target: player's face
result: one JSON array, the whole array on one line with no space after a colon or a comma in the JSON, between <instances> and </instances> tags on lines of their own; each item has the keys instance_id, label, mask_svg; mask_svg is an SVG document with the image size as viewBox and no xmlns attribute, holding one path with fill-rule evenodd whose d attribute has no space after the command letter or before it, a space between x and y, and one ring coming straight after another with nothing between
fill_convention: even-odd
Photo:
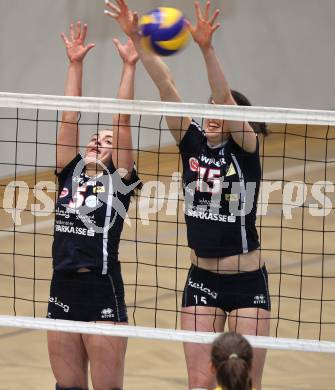
<instances>
[{"instance_id":1,"label":"player's face","mask_svg":"<svg viewBox=\"0 0 335 390\"><path fill-rule=\"evenodd\" d=\"M214 145L221 143L229 137L229 133L227 127L227 126L224 120L212 119L206 119L204 128L206 137L209 142Z\"/></svg>"},{"instance_id":2,"label":"player's face","mask_svg":"<svg viewBox=\"0 0 335 390\"><path fill-rule=\"evenodd\" d=\"M205 122L205 133L206 137L209 142L210 143L214 145L218 144L224 141L229 137L229 133L226 121L218 119L206 119Z\"/></svg>"},{"instance_id":3,"label":"player's face","mask_svg":"<svg viewBox=\"0 0 335 390\"><path fill-rule=\"evenodd\" d=\"M113 132L110 130L103 130L98 133L93 134L86 148L86 152L85 157L94 160L100 160L103 164L108 165L112 158L112 148Z\"/></svg>"},{"instance_id":4,"label":"player's face","mask_svg":"<svg viewBox=\"0 0 335 390\"><path fill-rule=\"evenodd\" d=\"M229 136L228 126L227 125L227 121L222 120L218 119L205 119L204 125L204 129L206 137L210 144L215 145L219 144L226 140ZM210 100L211 105L216 103L212 100Z\"/></svg>"}]
</instances>

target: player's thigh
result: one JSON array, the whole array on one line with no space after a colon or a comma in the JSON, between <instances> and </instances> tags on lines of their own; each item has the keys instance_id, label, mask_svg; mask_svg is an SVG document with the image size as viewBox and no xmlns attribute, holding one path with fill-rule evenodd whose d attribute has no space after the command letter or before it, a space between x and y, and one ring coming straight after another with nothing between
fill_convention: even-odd
<instances>
[{"instance_id":1,"label":"player's thigh","mask_svg":"<svg viewBox=\"0 0 335 390\"><path fill-rule=\"evenodd\" d=\"M241 274L235 275L235 283L234 298L231 302L229 310L228 324L229 330L244 334L266 336L269 334L270 320L271 300L269 295L267 271L265 266L257 270Z\"/></svg>"},{"instance_id":2,"label":"player's thigh","mask_svg":"<svg viewBox=\"0 0 335 390\"><path fill-rule=\"evenodd\" d=\"M214 376L210 369L210 352L211 348L210 344L191 343L187 342L183 344L189 380L189 384L190 388L199 387L207 388L215 385L215 380ZM225 321L226 317L224 312L220 309L215 307L199 306L192 306L188 307L183 307L181 317L181 326L183 330L213 332L222 332L224 329Z\"/></svg>"},{"instance_id":3,"label":"player's thigh","mask_svg":"<svg viewBox=\"0 0 335 390\"><path fill-rule=\"evenodd\" d=\"M91 335L83 335L84 343L89 357L92 382L95 390L104 389L123 389L123 384L125 355L127 346L127 338L122 337ZM127 323L116 323L116 325L122 325Z\"/></svg>"},{"instance_id":4,"label":"player's thigh","mask_svg":"<svg viewBox=\"0 0 335 390\"><path fill-rule=\"evenodd\" d=\"M229 315L228 323L229 327L229 330L234 331L246 335L268 336L270 328L270 311L258 308L244 308L233 311ZM252 375L253 383L256 389L261 389L261 382L266 355L266 349L254 348L253 351L253 358Z\"/></svg>"},{"instance_id":5,"label":"player's thigh","mask_svg":"<svg viewBox=\"0 0 335 390\"><path fill-rule=\"evenodd\" d=\"M249 308L241 308L234 310L229 313L228 322L229 330L238 332L242 334L253 335L267 336L269 334L270 322L270 311L260 308L253 307Z\"/></svg>"},{"instance_id":6,"label":"player's thigh","mask_svg":"<svg viewBox=\"0 0 335 390\"><path fill-rule=\"evenodd\" d=\"M182 304L181 326L183 330L214 332L223 332L226 317L225 313L221 308L221 303L219 291L222 283L220 275L203 269L193 265L191 265L186 281L183 293ZM210 371L209 361L210 359L210 345L206 344L188 343L183 343L188 373L189 383L189 388L212 388L214 384L214 375Z\"/></svg>"},{"instance_id":7,"label":"player's thigh","mask_svg":"<svg viewBox=\"0 0 335 390\"><path fill-rule=\"evenodd\" d=\"M88 358L81 334L49 331L47 334L49 358L54 375L58 384L62 387L75 387L88 388L88 382L87 375L88 371Z\"/></svg>"},{"instance_id":8,"label":"player's thigh","mask_svg":"<svg viewBox=\"0 0 335 390\"><path fill-rule=\"evenodd\" d=\"M181 312L181 325L182 329L186 330L197 331L218 332L222 332L225 324L226 318L226 313L219 308L215 307L201 306L188 306L186 307L182 307Z\"/></svg>"}]
</instances>

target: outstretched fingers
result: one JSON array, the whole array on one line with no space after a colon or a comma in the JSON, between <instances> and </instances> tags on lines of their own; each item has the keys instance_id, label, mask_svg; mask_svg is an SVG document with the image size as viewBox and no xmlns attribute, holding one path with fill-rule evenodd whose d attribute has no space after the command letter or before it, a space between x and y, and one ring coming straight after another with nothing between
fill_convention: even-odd
<instances>
[{"instance_id":1,"label":"outstretched fingers","mask_svg":"<svg viewBox=\"0 0 335 390\"><path fill-rule=\"evenodd\" d=\"M86 22L83 26L82 30L80 32L79 39L83 42L85 41L87 33L87 29L88 29Z\"/></svg>"},{"instance_id":2,"label":"outstretched fingers","mask_svg":"<svg viewBox=\"0 0 335 390\"><path fill-rule=\"evenodd\" d=\"M196 15L198 20L202 20L202 14L199 2L198 1L194 1L196 2L194 3Z\"/></svg>"},{"instance_id":3,"label":"outstretched fingers","mask_svg":"<svg viewBox=\"0 0 335 390\"><path fill-rule=\"evenodd\" d=\"M104 12L106 15L115 19L117 19L119 15L115 13L113 13L107 10L104 10Z\"/></svg>"},{"instance_id":4,"label":"outstretched fingers","mask_svg":"<svg viewBox=\"0 0 335 390\"><path fill-rule=\"evenodd\" d=\"M220 13L220 10L218 9L216 9L214 13L210 19L209 22L209 24L213 26L214 23ZM217 25L216 23L215 27Z\"/></svg>"},{"instance_id":5,"label":"outstretched fingers","mask_svg":"<svg viewBox=\"0 0 335 390\"><path fill-rule=\"evenodd\" d=\"M105 3L107 7L111 9L111 11L105 10L104 13L109 16L115 19L117 19L119 17L120 13L120 8L115 5L107 0L105 0Z\"/></svg>"},{"instance_id":6,"label":"outstretched fingers","mask_svg":"<svg viewBox=\"0 0 335 390\"><path fill-rule=\"evenodd\" d=\"M69 44L69 41L66 35L64 35L66 34L62 32L60 35L61 35L61 37L63 40L66 46Z\"/></svg>"},{"instance_id":7,"label":"outstretched fingers","mask_svg":"<svg viewBox=\"0 0 335 390\"><path fill-rule=\"evenodd\" d=\"M108 1L105 1L106 6L111 9L114 13L120 13L120 8L118 7L114 4Z\"/></svg>"},{"instance_id":8,"label":"outstretched fingers","mask_svg":"<svg viewBox=\"0 0 335 390\"><path fill-rule=\"evenodd\" d=\"M222 25L220 23L216 23L212 28L212 34Z\"/></svg>"},{"instance_id":9,"label":"outstretched fingers","mask_svg":"<svg viewBox=\"0 0 335 390\"><path fill-rule=\"evenodd\" d=\"M205 5L205 10L204 19L207 20L208 20L210 10L210 6L211 6L210 0L208 0Z\"/></svg>"},{"instance_id":10,"label":"outstretched fingers","mask_svg":"<svg viewBox=\"0 0 335 390\"><path fill-rule=\"evenodd\" d=\"M74 26L72 22L70 25L70 30L69 28L70 32L70 37L72 41L75 39Z\"/></svg>"},{"instance_id":11,"label":"outstretched fingers","mask_svg":"<svg viewBox=\"0 0 335 390\"><path fill-rule=\"evenodd\" d=\"M114 44L117 49L119 50L120 46L121 46L121 42L116 38L114 38L113 41Z\"/></svg>"},{"instance_id":12,"label":"outstretched fingers","mask_svg":"<svg viewBox=\"0 0 335 390\"><path fill-rule=\"evenodd\" d=\"M138 26L139 21L139 17L137 12L135 10L133 13L133 20L132 22L134 26Z\"/></svg>"},{"instance_id":13,"label":"outstretched fingers","mask_svg":"<svg viewBox=\"0 0 335 390\"><path fill-rule=\"evenodd\" d=\"M85 50L85 56L88 52L89 51L96 46L95 45L94 43L90 43L86 45Z\"/></svg>"},{"instance_id":14,"label":"outstretched fingers","mask_svg":"<svg viewBox=\"0 0 335 390\"><path fill-rule=\"evenodd\" d=\"M86 38L87 32L87 23L82 26L81 21L77 21L76 25L75 26L72 22L69 29L70 33L69 38L63 33L61 35L62 38L66 45L77 40L84 42Z\"/></svg>"},{"instance_id":15,"label":"outstretched fingers","mask_svg":"<svg viewBox=\"0 0 335 390\"><path fill-rule=\"evenodd\" d=\"M116 5L112 3L108 0L105 0L105 2L106 6L112 10L111 14L125 14L129 12L128 6L125 1L121 0L116 0L117 5Z\"/></svg>"},{"instance_id":16,"label":"outstretched fingers","mask_svg":"<svg viewBox=\"0 0 335 390\"><path fill-rule=\"evenodd\" d=\"M75 38L76 40L80 39L81 33L81 21L77 21L76 27L76 31Z\"/></svg>"},{"instance_id":17,"label":"outstretched fingers","mask_svg":"<svg viewBox=\"0 0 335 390\"><path fill-rule=\"evenodd\" d=\"M188 19L185 19L185 23L187 27L191 33L193 36L193 34L195 30L195 28L192 24Z\"/></svg>"},{"instance_id":18,"label":"outstretched fingers","mask_svg":"<svg viewBox=\"0 0 335 390\"><path fill-rule=\"evenodd\" d=\"M126 2L124 1L126 0L116 0L116 1L120 8L120 10L123 10L128 11L128 6Z\"/></svg>"}]
</instances>

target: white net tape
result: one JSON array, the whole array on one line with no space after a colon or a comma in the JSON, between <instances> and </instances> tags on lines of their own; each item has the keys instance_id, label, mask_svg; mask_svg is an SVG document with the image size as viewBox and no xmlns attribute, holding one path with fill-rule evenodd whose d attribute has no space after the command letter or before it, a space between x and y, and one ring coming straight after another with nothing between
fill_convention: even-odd
<instances>
[{"instance_id":1,"label":"white net tape","mask_svg":"<svg viewBox=\"0 0 335 390\"><path fill-rule=\"evenodd\" d=\"M93 334L107 336L117 336L124 337L184 342L203 343L210 344L217 337L217 333L203 332L198 332L153 328L136 326L120 325L111 325L103 323L91 323L75 321L55 320L41 318L0 316L0 326L7 327L30 328L28 329L57 331L77 333ZM270 349L283 350L314 352L335 353L335 342L320 341L312 340L297 340L286 338L278 338L258 336L245 336L253 347Z\"/></svg>"},{"instance_id":2,"label":"white net tape","mask_svg":"<svg viewBox=\"0 0 335 390\"><path fill-rule=\"evenodd\" d=\"M59 110L108 113L123 113L147 115L188 116L197 116L200 112L202 117L216 118L220 118L228 120L243 120L253 122L282 123L295 124L320 125L335 125L335 111L282 108L262 107L227 106L206 104L178 103L145 101L135 101L103 98L77 97L47 95L19 94L0 92L0 107L12 108L31 109Z\"/></svg>"}]
</instances>

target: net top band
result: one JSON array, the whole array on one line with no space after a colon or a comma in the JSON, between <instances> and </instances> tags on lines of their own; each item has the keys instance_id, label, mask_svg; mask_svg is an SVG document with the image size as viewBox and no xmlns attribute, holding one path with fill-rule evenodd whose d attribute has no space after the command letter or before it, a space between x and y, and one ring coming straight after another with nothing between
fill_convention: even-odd
<instances>
[{"instance_id":1,"label":"net top band","mask_svg":"<svg viewBox=\"0 0 335 390\"><path fill-rule=\"evenodd\" d=\"M185 103L177 103L153 101L130 100L88 97L75 97L51 95L25 94L16 93L0 92L0 107L7 108L30 109L58 110L63 111L74 111L129 114L144 115L186 116L193 117L255 122L319 125L331 126L335 124L335 111L325 110L293 109L289 108L263 107L251 106L253 107L240 106Z\"/></svg>"}]
</instances>

